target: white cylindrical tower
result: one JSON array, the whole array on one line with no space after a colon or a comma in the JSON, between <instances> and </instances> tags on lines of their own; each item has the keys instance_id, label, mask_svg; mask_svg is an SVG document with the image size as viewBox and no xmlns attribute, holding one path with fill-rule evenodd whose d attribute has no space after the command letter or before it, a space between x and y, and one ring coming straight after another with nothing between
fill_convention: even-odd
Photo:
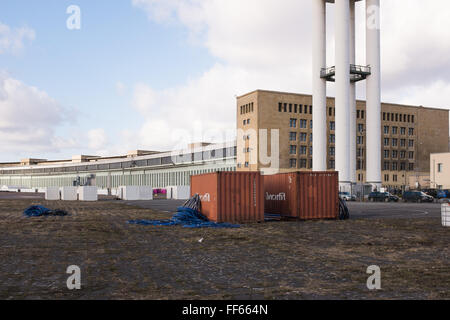
<instances>
[{"instance_id":1,"label":"white cylindrical tower","mask_svg":"<svg viewBox=\"0 0 450 320\"><path fill-rule=\"evenodd\" d=\"M326 68L326 0L313 0L313 6L312 15L313 19L312 34L313 42L312 71L313 117L313 171L327 171L327 127L326 104L326 79L322 79L320 73L322 68Z\"/></svg>"},{"instance_id":2,"label":"white cylindrical tower","mask_svg":"<svg viewBox=\"0 0 450 320\"><path fill-rule=\"evenodd\" d=\"M366 0L366 62L371 68L371 74L367 79L366 83L367 87L366 93L367 97L366 137L367 137L366 145L367 149L366 155L367 171L367 183L371 184L374 189L380 190L381 186L381 94L381 86L380 29L380 0Z\"/></svg>"},{"instance_id":3,"label":"white cylindrical tower","mask_svg":"<svg viewBox=\"0 0 450 320\"><path fill-rule=\"evenodd\" d=\"M357 129L356 122L356 82L352 82L350 85L350 153L349 157L350 165L350 179L353 184L357 182L356 171L356 147L357 149L356 140L356 133ZM355 33L355 0L350 0L350 64L355 65L356 63L356 56Z\"/></svg>"},{"instance_id":4,"label":"white cylindrical tower","mask_svg":"<svg viewBox=\"0 0 450 320\"><path fill-rule=\"evenodd\" d=\"M335 78L336 84L336 170L339 171L339 181L341 191L350 191L351 187L350 160L349 162L350 148L350 38L350 7L349 0L335 0L335 14L336 62L336 74Z\"/></svg>"}]
</instances>

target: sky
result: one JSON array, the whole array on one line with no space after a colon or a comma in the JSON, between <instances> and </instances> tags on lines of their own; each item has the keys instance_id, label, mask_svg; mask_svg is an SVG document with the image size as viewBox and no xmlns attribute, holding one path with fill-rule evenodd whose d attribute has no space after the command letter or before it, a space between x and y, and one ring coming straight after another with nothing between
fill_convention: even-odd
<instances>
[{"instance_id":1,"label":"sky","mask_svg":"<svg viewBox=\"0 0 450 320\"><path fill-rule=\"evenodd\" d=\"M258 89L275 90L311 94L311 0L57 0L1 0L0 5L0 162L17 161L23 158L64 159L80 154L105 156L123 154L135 149L163 151L185 147L188 143L201 141L222 142L235 138L236 96ZM382 101L449 109L450 104L450 4L447 0L381 0ZM364 1L357 3L357 64L365 64ZM327 5L328 15L327 40L328 44L327 65L334 65L334 18L333 5ZM77 20L68 8L74 5L80 9L79 28L71 28ZM357 86L358 99L365 99L365 88L363 82ZM328 84L328 96L334 96L334 84Z\"/></svg>"}]
</instances>

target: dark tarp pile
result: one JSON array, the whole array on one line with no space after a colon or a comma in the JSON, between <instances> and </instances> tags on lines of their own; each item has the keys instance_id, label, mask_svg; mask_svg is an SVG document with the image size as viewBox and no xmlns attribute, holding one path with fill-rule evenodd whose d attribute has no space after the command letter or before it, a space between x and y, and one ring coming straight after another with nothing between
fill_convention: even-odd
<instances>
[{"instance_id":1,"label":"dark tarp pile","mask_svg":"<svg viewBox=\"0 0 450 320\"><path fill-rule=\"evenodd\" d=\"M68 214L66 211L62 210L53 210L46 208L42 206L31 206L24 211L24 215L28 217L32 217L51 216L67 216Z\"/></svg>"},{"instance_id":2,"label":"dark tarp pile","mask_svg":"<svg viewBox=\"0 0 450 320\"><path fill-rule=\"evenodd\" d=\"M150 226L173 226L180 225L186 228L238 228L241 226L227 223L220 223L210 222L206 217L201 214L199 210L200 204L200 200L197 194L185 203L184 206L178 208L176 214L169 220L131 220L126 223L133 224L143 225Z\"/></svg>"}]
</instances>

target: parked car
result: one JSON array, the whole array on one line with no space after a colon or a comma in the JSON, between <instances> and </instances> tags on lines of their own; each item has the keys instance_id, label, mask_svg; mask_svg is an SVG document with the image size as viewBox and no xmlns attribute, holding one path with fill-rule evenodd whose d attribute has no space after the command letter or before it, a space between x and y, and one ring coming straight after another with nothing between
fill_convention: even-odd
<instances>
[{"instance_id":1,"label":"parked car","mask_svg":"<svg viewBox=\"0 0 450 320\"><path fill-rule=\"evenodd\" d=\"M399 201L399 197L396 196L391 194L388 192L373 192L369 194L368 199L369 201L374 202L397 202Z\"/></svg>"},{"instance_id":2,"label":"parked car","mask_svg":"<svg viewBox=\"0 0 450 320\"><path fill-rule=\"evenodd\" d=\"M341 200L350 201L356 201L356 196L354 195L352 195L348 192L339 192L339 197Z\"/></svg>"},{"instance_id":3,"label":"parked car","mask_svg":"<svg viewBox=\"0 0 450 320\"><path fill-rule=\"evenodd\" d=\"M425 189L421 191L428 195L433 197L434 198L438 198L438 190L434 189Z\"/></svg>"},{"instance_id":4,"label":"parked car","mask_svg":"<svg viewBox=\"0 0 450 320\"><path fill-rule=\"evenodd\" d=\"M403 195L403 201L406 202L433 202L434 200L434 198L432 196L428 195L423 192L419 191L408 191L410 192L405 192Z\"/></svg>"}]
</instances>

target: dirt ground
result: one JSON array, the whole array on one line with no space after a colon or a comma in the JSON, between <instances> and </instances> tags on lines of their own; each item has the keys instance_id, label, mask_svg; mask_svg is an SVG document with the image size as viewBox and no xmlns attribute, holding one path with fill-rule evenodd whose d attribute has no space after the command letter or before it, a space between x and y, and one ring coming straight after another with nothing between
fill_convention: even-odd
<instances>
[{"instance_id":1,"label":"dirt ground","mask_svg":"<svg viewBox=\"0 0 450 320\"><path fill-rule=\"evenodd\" d=\"M71 202L47 202L43 200L0 200L0 299L450 299L450 229L441 227L439 218L399 219L362 219L346 221L278 222L246 225L239 229L187 229L179 227L151 227L126 224L129 219L153 219L170 218L170 214L134 207L113 201L102 201L93 203ZM41 204L53 209L64 209L72 214L66 217L26 218L22 216L23 210L33 204ZM81 269L82 290L69 291L66 286L66 268L71 265L78 265ZM382 290L370 292L366 286L367 277L366 270L369 265L377 265L381 268Z\"/></svg>"}]
</instances>

